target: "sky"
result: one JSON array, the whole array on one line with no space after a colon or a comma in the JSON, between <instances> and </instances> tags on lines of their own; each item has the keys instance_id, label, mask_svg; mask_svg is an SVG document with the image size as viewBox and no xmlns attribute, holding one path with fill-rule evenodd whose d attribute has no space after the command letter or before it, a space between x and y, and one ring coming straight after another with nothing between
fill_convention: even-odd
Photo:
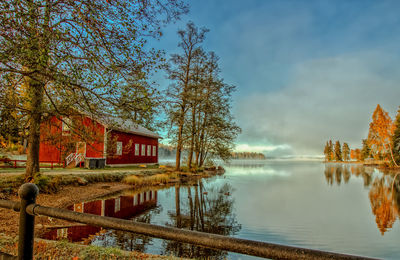
<instances>
[{"instance_id":1,"label":"sky","mask_svg":"<svg viewBox=\"0 0 400 260\"><path fill-rule=\"evenodd\" d=\"M237 89L233 98L233 114L242 131L236 142L238 151L251 151L264 153L267 157L286 156L322 156L325 142L329 139L347 142L351 148L360 147L362 139L367 137L369 124L375 107L379 104L394 118L400 105L400 1L338 0L249 0L245 1L233 0L204 0L202 1L189 1L191 11L175 24L168 25L164 30L164 36L153 46L164 49L168 54L179 53L177 29L183 29L188 21L193 21L197 26L209 28L204 45L204 49L215 52L220 57L221 75L226 83L236 85ZM169 84L161 79L160 84Z\"/></svg>"}]
</instances>

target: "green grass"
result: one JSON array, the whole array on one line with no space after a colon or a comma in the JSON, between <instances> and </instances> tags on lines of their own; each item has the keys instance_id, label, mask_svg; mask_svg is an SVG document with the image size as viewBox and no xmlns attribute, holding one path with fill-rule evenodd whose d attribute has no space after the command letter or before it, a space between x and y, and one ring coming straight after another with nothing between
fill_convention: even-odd
<instances>
[{"instance_id":1,"label":"green grass","mask_svg":"<svg viewBox=\"0 0 400 260\"><path fill-rule=\"evenodd\" d=\"M162 256L146 254L138 252L130 252L121 250L117 248L111 247L86 246L63 241L35 240L34 247L34 255L35 259L61 259L59 260L67 259L69 260L74 259L118 259L116 260L123 259L181 259L176 257L166 256ZM4 235L0 233L0 247L6 254L17 255L17 249L16 245L18 240Z\"/></svg>"}]
</instances>

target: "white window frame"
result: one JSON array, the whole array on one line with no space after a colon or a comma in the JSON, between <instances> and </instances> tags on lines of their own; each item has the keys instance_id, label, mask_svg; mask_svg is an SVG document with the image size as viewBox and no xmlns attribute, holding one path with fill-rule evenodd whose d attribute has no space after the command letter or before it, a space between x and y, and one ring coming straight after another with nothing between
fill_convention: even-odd
<instances>
[{"instance_id":1,"label":"white window frame","mask_svg":"<svg viewBox=\"0 0 400 260\"><path fill-rule=\"evenodd\" d=\"M67 117L66 117L62 119L62 135L70 135L71 126L72 122L71 118Z\"/></svg>"},{"instance_id":2,"label":"white window frame","mask_svg":"<svg viewBox=\"0 0 400 260\"><path fill-rule=\"evenodd\" d=\"M151 156L151 145L147 145L147 156Z\"/></svg>"},{"instance_id":3,"label":"white window frame","mask_svg":"<svg viewBox=\"0 0 400 260\"><path fill-rule=\"evenodd\" d=\"M119 141L117 141L116 144L116 155L122 155L123 147L123 143Z\"/></svg>"},{"instance_id":4,"label":"white window frame","mask_svg":"<svg viewBox=\"0 0 400 260\"><path fill-rule=\"evenodd\" d=\"M115 201L115 206L114 211L115 213L120 211L121 202L120 204L120 198L116 198Z\"/></svg>"},{"instance_id":5,"label":"white window frame","mask_svg":"<svg viewBox=\"0 0 400 260\"><path fill-rule=\"evenodd\" d=\"M156 146L153 146L153 151L152 155L155 156L156 156Z\"/></svg>"},{"instance_id":6,"label":"white window frame","mask_svg":"<svg viewBox=\"0 0 400 260\"><path fill-rule=\"evenodd\" d=\"M141 146L141 156L145 156L146 154L146 150L145 152L146 148L146 146L147 145L143 144Z\"/></svg>"},{"instance_id":7,"label":"white window frame","mask_svg":"<svg viewBox=\"0 0 400 260\"><path fill-rule=\"evenodd\" d=\"M134 154L135 156L139 156L140 145L137 143L135 143L135 145L134 150L135 148Z\"/></svg>"}]
</instances>

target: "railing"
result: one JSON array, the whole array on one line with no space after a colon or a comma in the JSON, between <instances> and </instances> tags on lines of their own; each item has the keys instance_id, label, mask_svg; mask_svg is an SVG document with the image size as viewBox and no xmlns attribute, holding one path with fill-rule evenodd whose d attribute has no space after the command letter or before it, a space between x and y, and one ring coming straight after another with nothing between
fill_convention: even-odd
<instances>
[{"instance_id":1,"label":"railing","mask_svg":"<svg viewBox=\"0 0 400 260\"><path fill-rule=\"evenodd\" d=\"M4 164L5 165L0 165L0 168L25 168L26 166L26 161L28 160L16 160L4 158L2 159L0 159L0 162L3 162ZM60 162L54 161L40 161L39 164L40 168L52 168L50 169L57 168L61 168L65 167L65 164Z\"/></svg>"},{"instance_id":2,"label":"railing","mask_svg":"<svg viewBox=\"0 0 400 260\"><path fill-rule=\"evenodd\" d=\"M235 238L212 234L150 224L114 218L75 212L67 210L42 206L35 203L39 190L35 184L27 183L20 187L19 194L22 202L16 202L5 200L0 200L0 207L5 208L12 209L20 212L19 225L18 259L33 259L34 230L34 219L36 215L40 215L103 227L106 228L131 232L163 239L173 240L205 247L273 259L373 259L359 256L341 254L269 243Z\"/></svg>"},{"instance_id":3,"label":"railing","mask_svg":"<svg viewBox=\"0 0 400 260\"><path fill-rule=\"evenodd\" d=\"M65 158L66 166L68 166L73 162L75 161L75 166L76 166L80 163L84 161L85 157L84 158L84 154L80 153L72 153Z\"/></svg>"}]
</instances>

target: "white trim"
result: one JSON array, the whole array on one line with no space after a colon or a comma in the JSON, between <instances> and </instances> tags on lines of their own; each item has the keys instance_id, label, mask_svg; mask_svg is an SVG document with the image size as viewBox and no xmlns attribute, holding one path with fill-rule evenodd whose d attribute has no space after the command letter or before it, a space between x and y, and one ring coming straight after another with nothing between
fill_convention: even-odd
<instances>
[{"instance_id":1,"label":"white trim","mask_svg":"<svg viewBox=\"0 0 400 260\"><path fill-rule=\"evenodd\" d=\"M106 126L104 125L103 124L104 129L104 133L103 148L103 157L106 158L107 156L107 135L108 135Z\"/></svg>"}]
</instances>

